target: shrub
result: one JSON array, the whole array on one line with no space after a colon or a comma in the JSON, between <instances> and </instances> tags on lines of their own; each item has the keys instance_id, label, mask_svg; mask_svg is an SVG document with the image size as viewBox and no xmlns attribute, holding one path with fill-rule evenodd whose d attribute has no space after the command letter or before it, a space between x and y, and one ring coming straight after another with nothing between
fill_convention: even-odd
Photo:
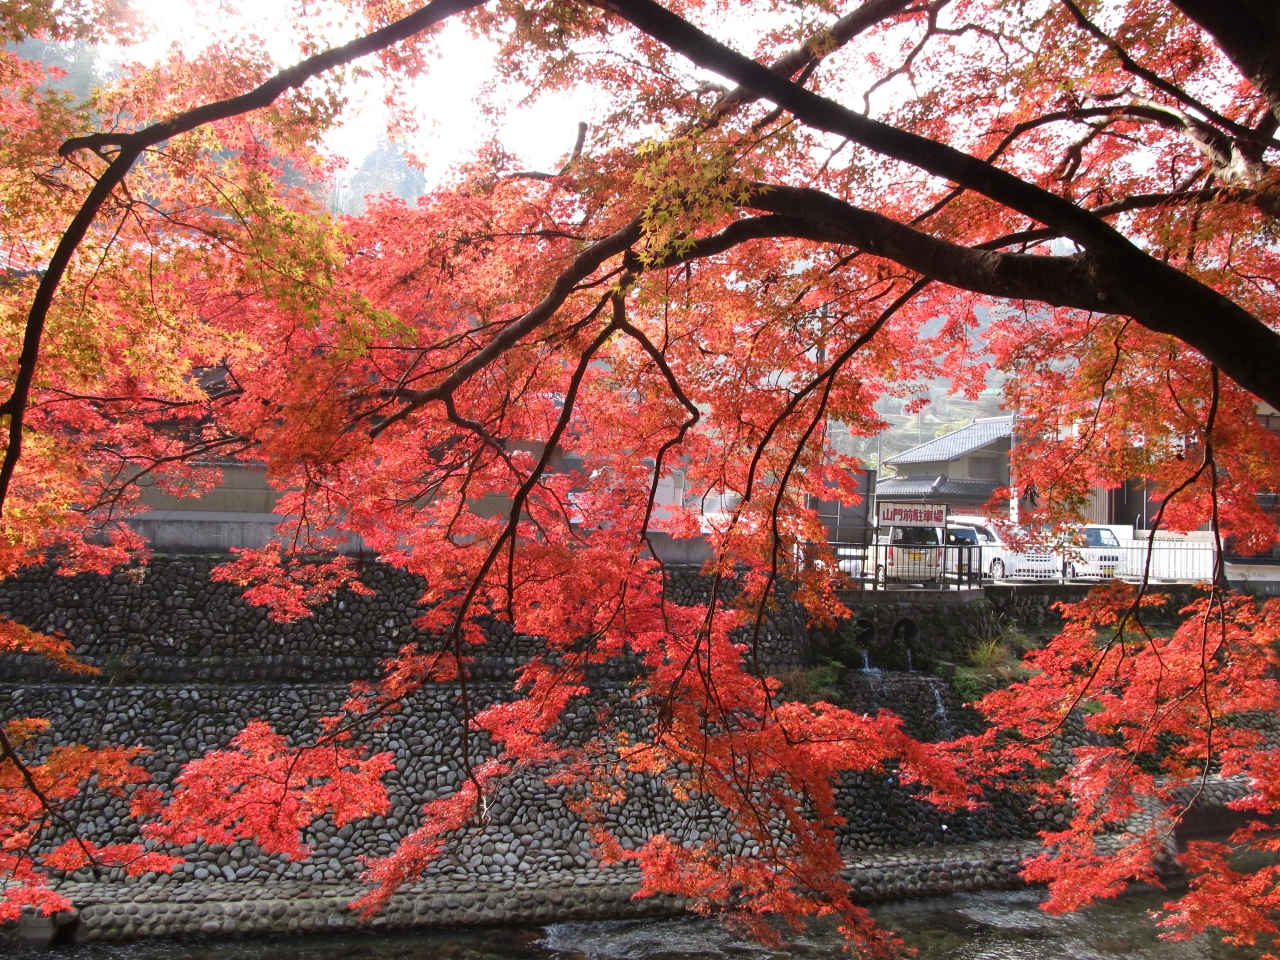
<instances>
[{"instance_id":1,"label":"shrub","mask_svg":"<svg viewBox=\"0 0 1280 960\"><path fill-rule=\"evenodd\" d=\"M1010 652L998 638L981 639L969 647L968 656L970 663L979 670L993 673L1008 665L1012 658Z\"/></svg>"},{"instance_id":2,"label":"shrub","mask_svg":"<svg viewBox=\"0 0 1280 960\"><path fill-rule=\"evenodd\" d=\"M950 681L955 692L963 702L969 703L977 701L996 688L992 675L973 667L957 667L951 672Z\"/></svg>"}]
</instances>

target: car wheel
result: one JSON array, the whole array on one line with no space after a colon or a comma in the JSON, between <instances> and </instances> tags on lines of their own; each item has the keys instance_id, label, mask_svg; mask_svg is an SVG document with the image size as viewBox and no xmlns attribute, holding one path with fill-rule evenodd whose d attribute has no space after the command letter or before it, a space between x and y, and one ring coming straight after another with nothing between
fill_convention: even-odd
<instances>
[{"instance_id":1,"label":"car wheel","mask_svg":"<svg viewBox=\"0 0 1280 960\"><path fill-rule=\"evenodd\" d=\"M993 579L1003 579L1005 576L1005 567L1003 561L998 559L992 561L990 569L990 574Z\"/></svg>"},{"instance_id":2,"label":"car wheel","mask_svg":"<svg viewBox=\"0 0 1280 960\"><path fill-rule=\"evenodd\" d=\"M1065 570L1065 578L1069 580L1073 580L1077 578L1077 571L1075 565L1072 563L1067 563Z\"/></svg>"}]
</instances>

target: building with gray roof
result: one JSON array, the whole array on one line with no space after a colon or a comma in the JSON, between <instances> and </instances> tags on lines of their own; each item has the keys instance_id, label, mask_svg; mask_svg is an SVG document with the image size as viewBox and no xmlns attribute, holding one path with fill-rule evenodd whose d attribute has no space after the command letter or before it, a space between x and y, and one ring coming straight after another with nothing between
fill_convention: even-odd
<instances>
[{"instance_id":1,"label":"building with gray roof","mask_svg":"<svg viewBox=\"0 0 1280 960\"><path fill-rule=\"evenodd\" d=\"M1012 440L1013 416L982 419L885 460L885 465L895 468L895 476L880 479L876 499L881 502L922 502L945 503L955 512L972 512L986 503L996 489L1009 484L1009 452Z\"/></svg>"}]
</instances>

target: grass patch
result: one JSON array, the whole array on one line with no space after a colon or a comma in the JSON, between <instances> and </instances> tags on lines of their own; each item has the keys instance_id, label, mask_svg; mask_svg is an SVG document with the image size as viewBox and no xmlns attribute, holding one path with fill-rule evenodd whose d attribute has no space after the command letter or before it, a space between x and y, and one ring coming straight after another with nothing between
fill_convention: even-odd
<instances>
[{"instance_id":1,"label":"grass patch","mask_svg":"<svg viewBox=\"0 0 1280 960\"><path fill-rule=\"evenodd\" d=\"M783 673L777 677L782 683L780 694L783 700L804 702L810 704L820 701L838 705L843 701L837 688L843 667L838 661L832 661L806 671L800 670Z\"/></svg>"},{"instance_id":2,"label":"grass patch","mask_svg":"<svg viewBox=\"0 0 1280 960\"><path fill-rule=\"evenodd\" d=\"M955 665L950 671L949 680L963 702L975 702L995 690L1003 688L1030 675L1030 671L1020 664L1020 651L1015 651L1006 638L987 637L975 641L967 650L967 664Z\"/></svg>"}]
</instances>

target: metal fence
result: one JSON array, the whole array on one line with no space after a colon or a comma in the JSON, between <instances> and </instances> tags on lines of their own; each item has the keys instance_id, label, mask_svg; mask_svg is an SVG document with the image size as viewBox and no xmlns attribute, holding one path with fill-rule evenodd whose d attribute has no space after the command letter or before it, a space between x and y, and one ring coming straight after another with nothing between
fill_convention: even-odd
<instances>
[{"instance_id":1,"label":"metal fence","mask_svg":"<svg viewBox=\"0 0 1280 960\"><path fill-rule=\"evenodd\" d=\"M956 545L864 544L830 543L839 570L861 588L870 590L909 587L928 589L961 589L980 585L983 567L981 547L966 544Z\"/></svg>"},{"instance_id":2,"label":"metal fence","mask_svg":"<svg viewBox=\"0 0 1280 960\"><path fill-rule=\"evenodd\" d=\"M1215 545L1209 541L1174 541L1135 539L1120 541L1125 558L1124 579L1137 581L1142 579L1150 556L1149 578L1154 581L1195 582L1212 580L1215 557Z\"/></svg>"},{"instance_id":3,"label":"metal fence","mask_svg":"<svg viewBox=\"0 0 1280 960\"><path fill-rule=\"evenodd\" d=\"M962 589L986 582L1028 580L1068 582L1089 582L1117 576L1135 583L1142 579L1150 555L1149 579L1154 582L1200 582L1212 579L1216 547L1208 541L1131 540L1122 541L1118 551L1108 547L1106 562L1082 563L1080 554L1044 555L1022 555L1005 548L968 545L911 545L876 543L828 543L840 572L853 581L853 587L871 590L910 587L925 589ZM809 562L818 563L818 551L812 550ZM1121 558L1119 563L1111 562L1115 553Z\"/></svg>"}]
</instances>

